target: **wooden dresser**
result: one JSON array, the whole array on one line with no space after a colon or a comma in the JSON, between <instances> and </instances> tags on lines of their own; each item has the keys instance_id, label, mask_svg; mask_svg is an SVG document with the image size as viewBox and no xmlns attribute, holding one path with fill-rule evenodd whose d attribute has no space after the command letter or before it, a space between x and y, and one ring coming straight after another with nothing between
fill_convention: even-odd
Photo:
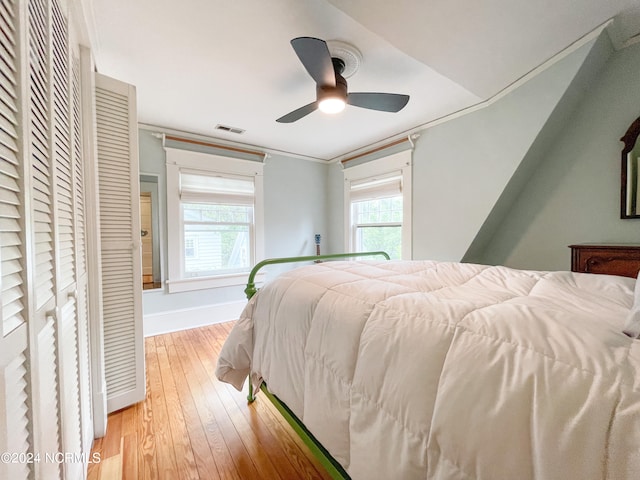
<instances>
[{"instance_id":1,"label":"wooden dresser","mask_svg":"<svg viewBox=\"0 0 640 480\"><path fill-rule=\"evenodd\" d=\"M640 269L640 244L586 244L570 245L572 257L571 264L571 270L576 272L616 275L636 278Z\"/></svg>"}]
</instances>

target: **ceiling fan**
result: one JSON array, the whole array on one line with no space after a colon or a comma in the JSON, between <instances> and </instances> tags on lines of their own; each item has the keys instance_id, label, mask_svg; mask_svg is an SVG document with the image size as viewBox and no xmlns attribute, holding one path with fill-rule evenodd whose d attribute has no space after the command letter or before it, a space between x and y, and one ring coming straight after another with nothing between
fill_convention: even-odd
<instances>
[{"instance_id":1,"label":"ceiling fan","mask_svg":"<svg viewBox=\"0 0 640 480\"><path fill-rule=\"evenodd\" d=\"M369 92L348 93L346 80L342 75L346 63L340 58L332 57L325 41L317 38L309 37L299 37L291 40L291 45L305 68L316 83L316 101L299 108L277 119L278 123L291 123L299 120L317 109L327 113L337 113L343 110L347 104L368 109L390 112L399 112L409 101L409 95L385 93Z\"/></svg>"}]
</instances>

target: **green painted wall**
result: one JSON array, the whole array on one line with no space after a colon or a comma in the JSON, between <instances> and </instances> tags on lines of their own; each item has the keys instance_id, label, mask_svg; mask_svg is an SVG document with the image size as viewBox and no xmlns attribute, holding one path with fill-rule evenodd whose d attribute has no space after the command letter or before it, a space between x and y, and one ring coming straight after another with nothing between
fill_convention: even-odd
<instances>
[{"instance_id":1,"label":"green painted wall","mask_svg":"<svg viewBox=\"0 0 640 480\"><path fill-rule=\"evenodd\" d=\"M564 124L560 133L546 151L542 162L514 201L483 250L471 259L482 263L503 264L520 268L553 270L570 268L570 253L567 246L573 243L590 242L640 242L640 219L620 220L619 215L620 168L622 144L619 140L633 121L640 116L640 43L612 54L604 68L593 80L583 100Z\"/></svg>"},{"instance_id":2,"label":"green painted wall","mask_svg":"<svg viewBox=\"0 0 640 480\"><path fill-rule=\"evenodd\" d=\"M605 31L599 38L576 50L506 96L485 108L422 131L413 154L413 233L413 258L500 264L529 269L570 269L569 244L584 242L640 242L640 220L619 220L620 139L632 121L640 115L640 44L615 52ZM328 169L328 208L329 250L338 252L344 249L343 180L340 165L333 164Z\"/></svg>"},{"instance_id":3,"label":"green painted wall","mask_svg":"<svg viewBox=\"0 0 640 480\"><path fill-rule=\"evenodd\" d=\"M512 198L528 179L516 174L523 164L530 171L539 158L527 157L532 148L544 149L544 145L535 145L545 127L549 124L576 76L598 42L593 41L578 49L494 103L484 108L422 131L415 148L413 158L413 209L413 257L417 259L430 259L454 261L461 261L501 198L506 191ZM521 179L515 187L507 189L514 176Z\"/></svg>"},{"instance_id":4,"label":"green painted wall","mask_svg":"<svg viewBox=\"0 0 640 480\"><path fill-rule=\"evenodd\" d=\"M315 254L314 234L319 233L327 238L326 213L327 165L283 156L274 155L267 159L264 166L265 233L265 256L270 257ZM145 314L154 314L169 311L244 300L244 285L169 294L163 289L143 292L143 308ZM162 211L166 213L166 183L165 154L161 140L153 136L148 130L139 129L140 172L159 175L160 200ZM167 225L166 217L162 219L163 225L164 265L167 266L167 251L166 247ZM274 267L269 275L277 273L278 268Z\"/></svg>"}]
</instances>

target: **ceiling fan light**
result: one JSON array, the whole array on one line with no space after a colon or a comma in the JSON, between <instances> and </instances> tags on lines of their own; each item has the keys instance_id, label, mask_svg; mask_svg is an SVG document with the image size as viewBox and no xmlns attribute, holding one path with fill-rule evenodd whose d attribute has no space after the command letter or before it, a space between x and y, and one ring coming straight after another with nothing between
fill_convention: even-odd
<instances>
[{"instance_id":1,"label":"ceiling fan light","mask_svg":"<svg viewBox=\"0 0 640 480\"><path fill-rule=\"evenodd\" d=\"M340 112L344 109L346 104L344 100L340 98L334 97L325 98L319 102L318 107L322 112L329 114L335 114Z\"/></svg>"}]
</instances>

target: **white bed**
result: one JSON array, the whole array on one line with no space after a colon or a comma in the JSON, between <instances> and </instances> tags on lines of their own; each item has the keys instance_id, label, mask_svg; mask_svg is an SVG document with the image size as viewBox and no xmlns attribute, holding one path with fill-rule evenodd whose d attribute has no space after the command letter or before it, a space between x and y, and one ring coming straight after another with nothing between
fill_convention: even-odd
<instances>
[{"instance_id":1,"label":"white bed","mask_svg":"<svg viewBox=\"0 0 640 480\"><path fill-rule=\"evenodd\" d=\"M253 297L225 343L215 374L240 389L248 373L256 385L261 381L290 408L354 480L387 479L583 480L587 479L640 479L640 342L621 333L633 303L635 279L564 272L537 272L459 263L363 261L357 262L329 262L295 269L270 282Z\"/></svg>"}]
</instances>

